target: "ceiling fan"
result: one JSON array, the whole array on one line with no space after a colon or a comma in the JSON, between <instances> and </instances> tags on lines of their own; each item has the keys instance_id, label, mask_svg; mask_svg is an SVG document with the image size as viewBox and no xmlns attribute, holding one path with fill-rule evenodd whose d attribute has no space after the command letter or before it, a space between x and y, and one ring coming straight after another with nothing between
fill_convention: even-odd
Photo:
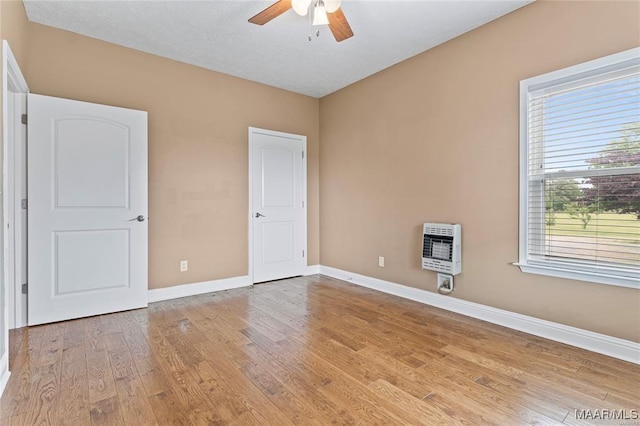
<instances>
[{"instance_id":1,"label":"ceiling fan","mask_svg":"<svg viewBox=\"0 0 640 426\"><path fill-rule=\"evenodd\" d=\"M259 25L263 25L292 8L298 14L302 16L309 14L313 14L313 25L328 25L337 42L343 41L353 36L353 32L345 16L340 7L342 0L280 0L265 9L248 20L250 22Z\"/></svg>"}]
</instances>

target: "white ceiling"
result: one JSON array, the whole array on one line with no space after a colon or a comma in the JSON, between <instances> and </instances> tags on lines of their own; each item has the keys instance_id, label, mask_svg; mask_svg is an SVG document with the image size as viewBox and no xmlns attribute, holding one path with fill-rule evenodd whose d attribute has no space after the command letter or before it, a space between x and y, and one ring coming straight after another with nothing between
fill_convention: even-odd
<instances>
[{"instance_id":1,"label":"white ceiling","mask_svg":"<svg viewBox=\"0 0 640 426\"><path fill-rule=\"evenodd\" d=\"M327 27L320 27L321 35L308 42L309 28L308 19L289 11L263 26L247 23L248 19L275 1L96 1L24 0L25 8L30 21L66 30L194 65L314 97L324 96L484 24L527 4L533 0L500 0L444 1L416 0L410 1L344 0L342 8L355 34L351 39L337 43Z\"/></svg>"}]
</instances>

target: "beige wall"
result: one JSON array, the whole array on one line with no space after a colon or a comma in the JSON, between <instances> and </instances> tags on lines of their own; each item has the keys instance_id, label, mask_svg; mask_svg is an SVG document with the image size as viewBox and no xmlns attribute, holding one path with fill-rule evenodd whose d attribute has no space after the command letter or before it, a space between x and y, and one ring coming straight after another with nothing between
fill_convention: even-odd
<instances>
[{"instance_id":1,"label":"beige wall","mask_svg":"<svg viewBox=\"0 0 640 426\"><path fill-rule=\"evenodd\" d=\"M430 290L435 289L435 274L420 270L420 224L428 220L462 222L464 239L464 273L456 278L456 297L640 342L640 296L636 290L524 274L509 264L517 259L518 151L518 80L640 45L639 2L578 2L536 3L325 98L317 100L43 26L26 23L21 2L0 1L0 34L9 40L33 92L149 111L150 229L150 288L155 288L247 274L247 125L308 135L309 156L309 264L319 263ZM190 260L190 272L178 273L178 260ZM377 268L377 256L386 256L386 268ZM442 182L440 187L427 188L427 182Z\"/></svg>"},{"instance_id":2,"label":"beige wall","mask_svg":"<svg viewBox=\"0 0 640 426\"><path fill-rule=\"evenodd\" d=\"M1 29L0 34L2 38L8 40L12 51L21 69L24 74L26 67L27 39L28 41L27 28L28 24L24 7L22 1L8 0L0 0L1 17L0 22Z\"/></svg>"},{"instance_id":3,"label":"beige wall","mask_svg":"<svg viewBox=\"0 0 640 426\"><path fill-rule=\"evenodd\" d=\"M308 139L308 264L317 264L319 259L318 192L319 100L192 66L45 26L29 23L27 78L31 92L149 111L149 288L156 288L244 275L248 274L248 164L247 133L250 126L306 135ZM189 259L189 272L178 272L181 259Z\"/></svg>"},{"instance_id":4,"label":"beige wall","mask_svg":"<svg viewBox=\"0 0 640 426\"><path fill-rule=\"evenodd\" d=\"M463 231L463 273L455 278L455 297L635 341L640 341L640 292L632 289L525 274L510 263L518 260L518 84L520 80L640 45L640 2L537 2L320 100L320 177L321 264L433 291L437 274L420 270L421 224L427 221L461 222ZM385 269L377 267L378 256L386 256Z\"/></svg>"}]
</instances>

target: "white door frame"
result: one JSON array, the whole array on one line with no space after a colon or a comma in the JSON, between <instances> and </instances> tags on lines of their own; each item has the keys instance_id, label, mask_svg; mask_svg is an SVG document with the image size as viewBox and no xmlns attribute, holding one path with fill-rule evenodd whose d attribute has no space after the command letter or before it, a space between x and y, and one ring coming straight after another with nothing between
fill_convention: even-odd
<instances>
[{"instance_id":1,"label":"white door frame","mask_svg":"<svg viewBox=\"0 0 640 426\"><path fill-rule=\"evenodd\" d=\"M19 204L13 212L9 211L9 206L14 205L15 182L24 182L20 179L15 179L21 173L26 173L26 170L16 170L15 151L15 143L18 137L9 139L9 120L17 114L22 114L22 111L16 111L16 102L9 103L9 91L26 95L29 90L28 86L7 41L2 39L2 64L3 74L2 78L3 128L2 136L3 144L3 185L2 189L3 205L3 217L2 224L4 228L3 237L3 269L2 278L4 294L4 304L3 308L4 324L3 336L6 350L0 361L0 394L2 393L9 375L8 368L8 331L10 326L24 326L16 324L16 311L22 309L26 310L26 298L24 307L18 303L18 295L22 296L18 288L20 284L10 282L10 277L15 277L15 262L9 262L9 253L16 254L15 239L11 238L13 230L17 228L14 218L20 218ZM25 126L19 126L20 132L26 132ZM13 314L11 319L9 315L10 310ZM26 103L23 103L22 108L26 108Z\"/></svg>"},{"instance_id":2,"label":"white door frame","mask_svg":"<svg viewBox=\"0 0 640 426\"><path fill-rule=\"evenodd\" d=\"M254 134L260 134L278 137L282 137L294 140L298 140L302 143L303 155L303 192L302 197L304 213L303 216L303 240L302 244L304 251L304 267L308 266L307 227L308 218L307 199L307 136L268 130L250 126L248 129L248 156L249 160L248 165L249 190L248 197L248 273L250 285L254 285L253 254L253 226L255 222L252 217L254 213L252 196L253 192L253 157L252 150Z\"/></svg>"},{"instance_id":3,"label":"white door frame","mask_svg":"<svg viewBox=\"0 0 640 426\"><path fill-rule=\"evenodd\" d=\"M21 207L21 193L26 192L22 186L26 184L26 147L21 145L26 138L26 125L19 124L19 118L22 114L26 114L26 97L29 89L10 48L6 40L3 40L3 69L6 69L6 85L3 84L3 197L4 236L3 247L5 253L3 278L7 284L8 294L8 329L18 328L26 326L26 318L27 302L26 295L22 295L21 288L23 281L23 275L27 272L22 270L22 263L23 243L19 233L23 225ZM9 96L9 92L21 95L21 97Z\"/></svg>"}]
</instances>

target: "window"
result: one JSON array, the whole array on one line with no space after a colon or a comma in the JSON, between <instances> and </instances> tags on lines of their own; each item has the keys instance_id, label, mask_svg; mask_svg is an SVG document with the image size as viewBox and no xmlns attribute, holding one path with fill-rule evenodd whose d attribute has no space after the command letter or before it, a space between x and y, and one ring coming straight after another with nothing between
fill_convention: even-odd
<instances>
[{"instance_id":1,"label":"window","mask_svg":"<svg viewBox=\"0 0 640 426\"><path fill-rule=\"evenodd\" d=\"M521 118L520 125L520 257L517 265L526 272L636 288L640 288L640 47L600 59L522 81L520 85Z\"/></svg>"}]
</instances>

